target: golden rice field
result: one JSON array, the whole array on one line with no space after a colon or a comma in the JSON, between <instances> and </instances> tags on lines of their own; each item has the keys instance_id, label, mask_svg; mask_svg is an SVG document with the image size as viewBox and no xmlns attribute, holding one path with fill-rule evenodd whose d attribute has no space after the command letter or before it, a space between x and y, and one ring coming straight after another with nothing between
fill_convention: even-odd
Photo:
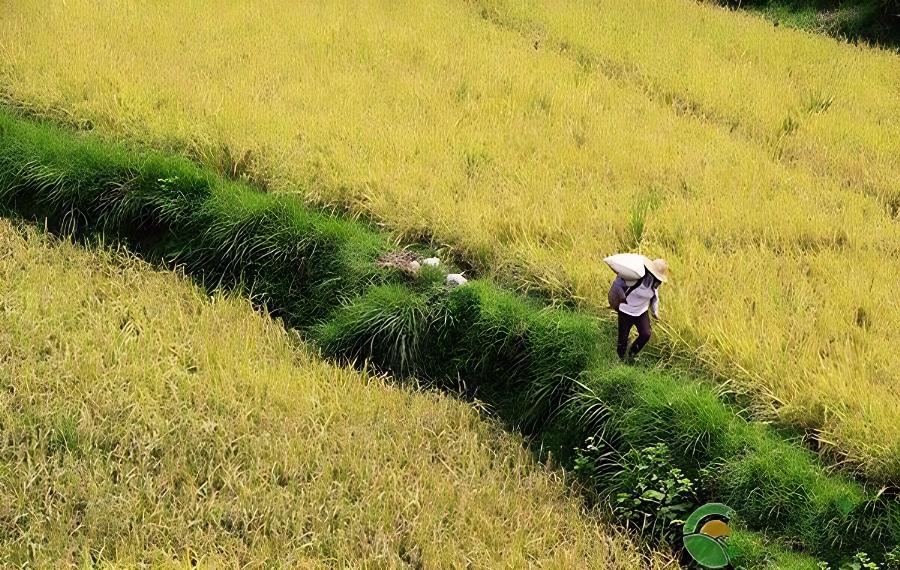
<instances>
[{"instance_id":1,"label":"golden rice field","mask_svg":"<svg viewBox=\"0 0 900 570\"><path fill-rule=\"evenodd\" d=\"M0 12L0 89L12 102L119 137L186 150L221 169L251 179L279 192L298 192L372 216L404 238L432 237L462 252L478 266L522 285L574 298L602 313L611 272L599 261L610 253L634 248L670 260L676 279L662 291L663 351L728 381L733 389L753 393L759 417L799 425L816 433L827 455L857 465L872 477L900 481L900 309L894 297L900 271L900 59L897 55L772 26L761 19L682 0L634 0L610 2L496 0L313 2L131 2L71 0L63 4L18 0Z\"/></svg>"},{"instance_id":2,"label":"golden rice field","mask_svg":"<svg viewBox=\"0 0 900 570\"><path fill-rule=\"evenodd\" d=\"M0 222L0 421L4 435L0 445L0 563L3 567L344 568L676 568L678 564L661 555L640 554L624 534L601 523L570 494L559 471L538 465L520 441L480 417L471 406L448 397L389 386L380 379L323 363L269 318L255 313L246 300L205 294L185 279L107 249L88 250Z\"/></svg>"}]
</instances>

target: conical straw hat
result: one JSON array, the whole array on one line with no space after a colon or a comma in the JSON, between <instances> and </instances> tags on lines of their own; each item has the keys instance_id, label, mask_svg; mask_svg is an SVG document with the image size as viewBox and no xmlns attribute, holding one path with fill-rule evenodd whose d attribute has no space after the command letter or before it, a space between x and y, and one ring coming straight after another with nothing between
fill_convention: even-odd
<instances>
[{"instance_id":1,"label":"conical straw hat","mask_svg":"<svg viewBox=\"0 0 900 570\"><path fill-rule=\"evenodd\" d=\"M655 277L659 280L664 283L668 282L669 276L669 268L667 262L663 259L655 259L646 263L647 270Z\"/></svg>"}]
</instances>

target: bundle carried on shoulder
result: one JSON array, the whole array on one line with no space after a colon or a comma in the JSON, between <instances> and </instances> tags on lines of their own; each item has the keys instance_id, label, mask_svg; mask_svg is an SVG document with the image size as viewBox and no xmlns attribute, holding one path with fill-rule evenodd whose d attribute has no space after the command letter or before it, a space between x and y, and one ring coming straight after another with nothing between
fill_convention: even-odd
<instances>
[{"instance_id":1,"label":"bundle carried on shoulder","mask_svg":"<svg viewBox=\"0 0 900 570\"><path fill-rule=\"evenodd\" d=\"M631 282L641 279L645 276L646 266L648 259L644 255L629 253L622 253L606 257L604 261L618 276L627 282Z\"/></svg>"},{"instance_id":2,"label":"bundle carried on shoulder","mask_svg":"<svg viewBox=\"0 0 900 570\"><path fill-rule=\"evenodd\" d=\"M624 253L605 257L604 262L618 275L611 285L608 294L608 304L611 309L618 310L620 304L626 302L628 291L634 288L646 274L646 265L648 260L644 255L629 253Z\"/></svg>"}]
</instances>

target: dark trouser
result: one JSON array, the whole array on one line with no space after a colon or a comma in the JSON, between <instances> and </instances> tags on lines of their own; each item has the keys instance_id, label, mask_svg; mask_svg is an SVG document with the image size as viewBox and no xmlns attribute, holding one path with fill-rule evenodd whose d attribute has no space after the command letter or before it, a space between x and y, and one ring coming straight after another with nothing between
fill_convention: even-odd
<instances>
[{"instance_id":1,"label":"dark trouser","mask_svg":"<svg viewBox=\"0 0 900 570\"><path fill-rule=\"evenodd\" d=\"M645 311L642 315L635 317L618 311L618 326L617 353L620 359L624 359L628 348L629 336L632 327L637 327L638 337L631 346L630 355L636 355L651 338L651 327L649 311Z\"/></svg>"}]
</instances>

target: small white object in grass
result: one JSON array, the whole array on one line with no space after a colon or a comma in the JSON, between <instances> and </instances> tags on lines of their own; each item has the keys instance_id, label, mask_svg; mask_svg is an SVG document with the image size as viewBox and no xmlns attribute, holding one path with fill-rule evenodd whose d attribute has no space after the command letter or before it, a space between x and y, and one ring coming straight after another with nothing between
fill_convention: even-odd
<instances>
[{"instance_id":1,"label":"small white object in grass","mask_svg":"<svg viewBox=\"0 0 900 570\"><path fill-rule=\"evenodd\" d=\"M446 283L451 286L454 287L463 285L467 283L467 279L461 274L448 274L446 279Z\"/></svg>"},{"instance_id":2,"label":"small white object in grass","mask_svg":"<svg viewBox=\"0 0 900 570\"><path fill-rule=\"evenodd\" d=\"M418 261L412 260L409 264L410 269L413 271L419 271L420 269L420 265Z\"/></svg>"},{"instance_id":3,"label":"small white object in grass","mask_svg":"<svg viewBox=\"0 0 900 570\"><path fill-rule=\"evenodd\" d=\"M423 259L422 264L428 266L437 267L440 263L440 262L439 258L435 257L430 257L430 258Z\"/></svg>"}]
</instances>

